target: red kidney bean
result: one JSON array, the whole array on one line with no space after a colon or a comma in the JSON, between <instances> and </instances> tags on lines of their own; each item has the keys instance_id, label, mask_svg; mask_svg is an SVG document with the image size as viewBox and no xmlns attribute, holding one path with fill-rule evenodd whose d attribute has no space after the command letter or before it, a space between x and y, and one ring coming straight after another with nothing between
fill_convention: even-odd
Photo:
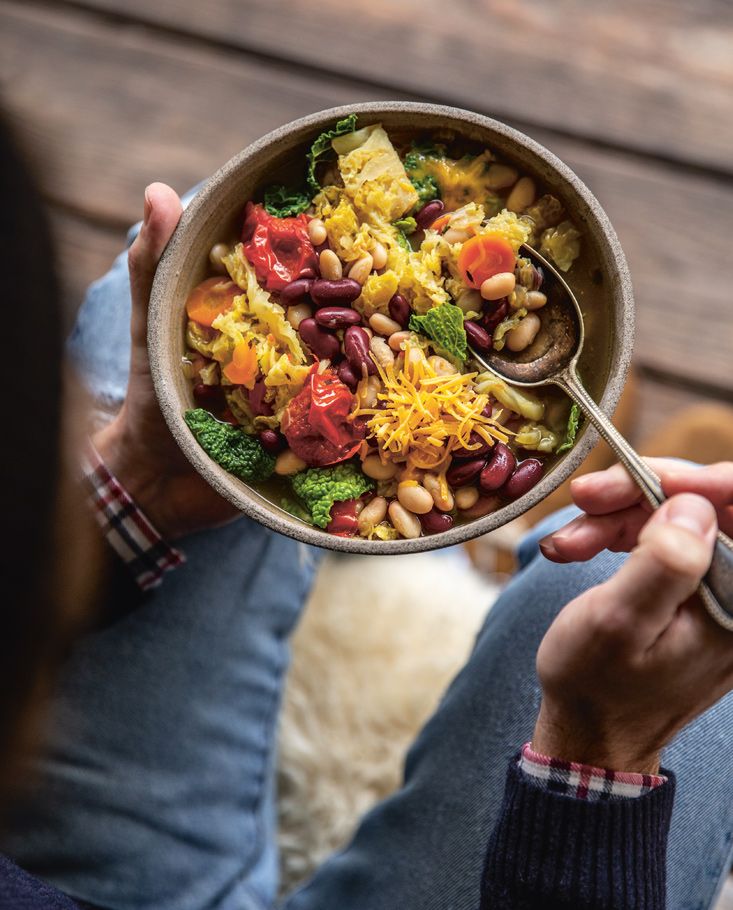
<instances>
[{"instance_id":1,"label":"red kidney bean","mask_svg":"<svg viewBox=\"0 0 733 910\"><path fill-rule=\"evenodd\" d=\"M408 326L411 314L411 309L409 304L402 294L396 293L390 300L388 306L390 316L405 330Z\"/></svg>"},{"instance_id":2,"label":"red kidney bean","mask_svg":"<svg viewBox=\"0 0 733 910\"><path fill-rule=\"evenodd\" d=\"M468 460L459 462L454 462L446 473L446 480L451 487L457 487L465 485L474 480L481 472L487 460L479 457Z\"/></svg>"},{"instance_id":3,"label":"red kidney bean","mask_svg":"<svg viewBox=\"0 0 733 910\"><path fill-rule=\"evenodd\" d=\"M300 323L298 331L302 339L317 358L332 360L340 354L340 346L339 339L330 332L317 324L313 317L304 320Z\"/></svg>"},{"instance_id":4,"label":"red kidney bean","mask_svg":"<svg viewBox=\"0 0 733 910\"><path fill-rule=\"evenodd\" d=\"M347 360L343 360L338 366L337 370L337 374L339 378L352 392L356 391L359 379L359 378L355 373Z\"/></svg>"},{"instance_id":5,"label":"red kidney bean","mask_svg":"<svg viewBox=\"0 0 733 910\"><path fill-rule=\"evenodd\" d=\"M353 279L347 278L335 279L319 279L313 282L310 292L312 300L317 307L329 305L340 305L343 301L347 304L352 302L360 296L362 289L361 285Z\"/></svg>"},{"instance_id":6,"label":"red kidney bean","mask_svg":"<svg viewBox=\"0 0 733 910\"><path fill-rule=\"evenodd\" d=\"M445 208L444 204L441 200L437 199L426 203L414 216L418 226L421 230L425 230L441 215Z\"/></svg>"},{"instance_id":7,"label":"red kidney bean","mask_svg":"<svg viewBox=\"0 0 733 910\"><path fill-rule=\"evenodd\" d=\"M361 315L356 311L350 308L331 306L327 306L319 309L315 312L314 317L317 323L322 326L333 329L345 328L351 325L358 325L361 321Z\"/></svg>"},{"instance_id":8,"label":"red kidney bean","mask_svg":"<svg viewBox=\"0 0 733 910\"><path fill-rule=\"evenodd\" d=\"M467 509L461 511L461 516L468 519L477 519L496 510L500 505L500 498L496 495L481 495L474 505Z\"/></svg>"},{"instance_id":9,"label":"red kidney bean","mask_svg":"<svg viewBox=\"0 0 733 910\"><path fill-rule=\"evenodd\" d=\"M512 474L517 465L516 458L511 450L505 444L498 442L494 445L492 455L480 474L479 486L483 492L493 492L502 487Z\"/></svg>"},{"instance_id":10,"label":"red kidney bean","mask_svg":"<svg viewBox=\"0 0 733 910\"><path fill-rule=\"evenodd\" d=\"M480 321L487 333L492 334L494 330L502 320L506 317L508 310L508 303L505 297L495 309L488 309Z\"/></svg>"},{"instance_id":11,"label":"red kidney bean","mask_svg":"<svg viewBox=\"0 0 733 910\"><path fill-rule=\"evenodd\" d=\"M280 292L280 297L282 301L289 304L295 301L300 300L309 293L314 282L312 278L306 277L301 277L287 284Z\"/></svg>"},{"instance_id":12,"label":"red kidney bean","mask_svg":"<svg viewBox=\"0 0 733 910\"><path fill-rule=\"evenodd\" d=\"M353 370L361 377L364 367L368 374L377 374L377 368L370 355L369 336L360 326L351 326L344 332L344 352Z\"/></svg>"},{"instance_id":13,"label":"red kidney bean","mask_svg":"<svg viewBox=\"0 0 733 910\"><path fill-rule=\"evenodd\" d=\"M286 447L287 443L285 437L274 429L264 429L258 433L258 438L265 451L272 455L276 455Z\"/></svg>"},{"instance_id":14,"label":"red kidney bean","mask_svg":"<svg viewBox=\"0 0 733 910\"><path fill-rule=\"evenodd\" d=\"M311 267L305 267L299 272L299 277L305 279L316 279L317 277L316 271Z\"/></svg>"},{"instance_id":15,"label":"red kidney bean","mask_svg":"<svg viewBox=\"0 0 733 910\"><path fill-rule=\"evenodd\" d=\"M358 508L364 504L358 499L351 499L333 503L331 510L331 519L325 530L329 533L341 536L354 536L358 531L358 512L362 509Z\"/></svg>"},{"instance_id":16,"label":"red kidney bean","mask_svg":"<svg viewBox=\"0 0 733 910\"><path fill-rule=\"evenodd\" d=\"M481 412L483 416L487 417L491 417L493 413L493 404L490 400L486 405Z\"/></svg>"},{"instance_id":17,"label":"red kidney bean","mask_svg":"<svg viewBox=\"0 0 733 910\"><path fill-rule=\"evenodd\" d=\"M208 404L220 404L224 402L224 395L221 386L217 385L207 385L203 383L197 383L193 388L193 395L197 401Z\"/></svg>"},{"instance_id":18,"label":"red kidney bean","mask_svg":"<svg viewBox=\"0 0 733 910\"><path fill-rule=\"evenodd\" d=\"M518 498L528 492L540 479L543 473L543 464L538 458L528 458L519 464L511 476L504 485L500 492L508 498L513 500Z\"/></svg>"},{"instance_id":19,"label":"red kidney bean","mask_svg":"<svg viewBox=\"0 0 733 910\"><path fill-rule=\"evenodd\" d=\"M469 437L469 445L477 445L480 447L464 450L464 457L473 459L487 456L493 447L475 431L472 431ZM455 453L460 458L460 451Z\"/></svg>"},{"instance_id":20,"label":"red kidney bean","mask_svg":"<svg viewBox=\"0 0 733 910\"><path fill-rule=\"evenodd\" d=\"M464 326L469 344L475 348L480 352L486 352L490 350L492 346L492 339L488 332L478 323L470 320L464 322Z\"/></svg>"},{"instance_id":21,"label":"red kidney bean","mask_svg":"<svg viewBox=\"0 0 733 910\"><path fill-rule=\"evenodd\" d=\"M454 519L450 514L442 512L434 508L427 513L418 516L423 530L427 534L434 534L449 530L454 525Z\"/></svg>"},{"instance_id":22,"label":"red kidney bean","mask_svg":"<svg viewBox=\"0 0 733 910\"><path fill-rule=\"evenodd\" d=\"M271 416L274 412L271 404L265 400L267 390L263 379L256 381L252 389L247 393L250 406L255 416Z\"/></svg>"}]
</instances>

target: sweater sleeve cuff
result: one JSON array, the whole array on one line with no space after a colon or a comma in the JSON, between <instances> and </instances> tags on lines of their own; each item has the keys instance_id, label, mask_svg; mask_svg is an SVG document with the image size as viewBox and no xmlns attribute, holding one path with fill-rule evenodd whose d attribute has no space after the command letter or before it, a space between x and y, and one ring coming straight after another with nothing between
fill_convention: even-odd
<instances>
[{"instance_id":1,"label":"sweater sleeve cuff","mask_svg":"<svg viewBox=\"0 0 733 910\"><path fill-rule=\"evenodd\" d=\"M660 910L664 907L667 841L675 788L674 775L665 771L667 781L635 799L610 799L590 801L552 792L522 773L516 756L510 763L500 815L489 844L482 886L482 909L502 910L539 906L584 910L612 907L616 910Z\"/></svg>"},{"instance_id":2,"label":"sweater sleeve cuff","mask_svg":"<svg viewBox=\"0 0 733 910\"><path fill-rule=\"evenodd\" d=\"M185 561L184 555L165 541L120 482L110 471L92 443L88 441L81 463L82 477L88 493L89 501L95 517L107 542L127 567L142 590L147 590L159 585L166 572L177 567Z\"/></svg>"}]
</instances>

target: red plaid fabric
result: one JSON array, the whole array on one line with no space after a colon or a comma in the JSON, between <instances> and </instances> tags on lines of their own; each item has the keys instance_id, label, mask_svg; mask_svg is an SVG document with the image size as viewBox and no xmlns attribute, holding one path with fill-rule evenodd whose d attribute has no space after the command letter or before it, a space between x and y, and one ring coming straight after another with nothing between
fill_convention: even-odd
<instances>
[{"instance_id":1,"label":"red plaid fabric","mask_svg":"<svg viewBox=\"0 0 733 910\"><path fill-rule=\"evenodd\" d=\"M165 572L175 568L185 561L183 554L165 541L142 512L129 494L107 467L93 445L89 442L81 464L83 478L89 494L89 500L96 518L108 543L131 571L139 587L146 591L160 584Z\"/></svg>"},{"instance_id":2,"label":"red plaid fabric","mask_svg":"<svg viewBox=\"0 0 733 910\"><path fill-rule=\"evenodd\" d=\"M589 801L603 800L614 798L637 798L668 781L665 776L612 771L578 763L563 761L534 752L529 742L523 747L519 761L519 766L522 772L542 784L547 791Z\"/></svg>"}]
</instances>

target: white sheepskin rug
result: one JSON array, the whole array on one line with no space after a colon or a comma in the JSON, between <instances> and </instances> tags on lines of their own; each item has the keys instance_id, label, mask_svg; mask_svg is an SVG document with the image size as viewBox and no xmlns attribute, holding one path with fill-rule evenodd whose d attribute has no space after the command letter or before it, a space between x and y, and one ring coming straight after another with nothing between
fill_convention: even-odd
<instances>
[{"instance_id":1,"label":"white sheepskin rug","mask_svg":"<svg viewBox=\"0 0 733 910\"><path fill-rule=\"evenodd\" d=\"M302 621L293 641L293 660L285 695L280 735L279 809L282 887L285 892L310 875L321 862L349 840L361 815L399 786L406 750L439 701L441 694L466 659L485 614L497 595L499 587L474 571L463 549L401 557L345 557L329 554L324 561Z\"/></svg>"}]
</instances>

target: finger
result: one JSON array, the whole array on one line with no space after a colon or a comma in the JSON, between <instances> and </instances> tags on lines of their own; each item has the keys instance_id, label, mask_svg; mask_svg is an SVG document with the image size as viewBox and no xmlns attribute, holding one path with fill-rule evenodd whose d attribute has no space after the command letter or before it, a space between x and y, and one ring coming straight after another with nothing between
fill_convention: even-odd
<instances>
[{"instance_id":1,"label":"finger","mask_svg":"<svg viewBox=\"0 0 733 910\"><path fill-rule=\"evenodd\" d=\"M600 597L604 609L612 612L622 628L631 629L650 645L664 630L674 617L679 606L693 594L711 562L717 526L715 510L705 498L686 493L669 499L654 514L639 534L639 544L616 574L603 585Z\"/></svg>"},{"instance_id":2,"label":"finger","mask_svg":"<svg viewBox=\"0 0 733 910\"><path fill-rule=\"evenodd\" d=\"M669 459L648 459L647 463L660 477L666 493L672 495L682 492L693 492L706 497L716 506L723 508L733 504L733 463L723 462L710 466L700 467ZM643 494L635 482L619 463L606 470L585 475L572 481L571 493L576 504L588 514L605 514L643 502ZM649 508L644 502L644 508Z\"/></svg>"},{"instance_id":3,"label":"finger","mask_svg":"<svg viewBox=\"0 0 733 910\"><path fill-rule=\"evenodd\" d=\"M605 515L596 516L582 515L541 541L539 545L542 552L550 560L556 562L566 562L587 561L605 549L615 552L629 552L637 543L639 533L649 518L649 514L637 505Z\"/></svg>"},{"instance_id":4,"label":"finger","mask_svg":"<svg viewBox=\"0 0 733 910\"><path fill-rule=\"evenodd\" d=\"M145 190L144 217L142 227L128 253L128 264L130 276L132 305L132 327L133 341L144 345L147 328L147 312L151 288L158 262L179 221L182 211L182 206L179 198L173 189L162 183L153 183Z\"/></svg>"}]
</instances>

